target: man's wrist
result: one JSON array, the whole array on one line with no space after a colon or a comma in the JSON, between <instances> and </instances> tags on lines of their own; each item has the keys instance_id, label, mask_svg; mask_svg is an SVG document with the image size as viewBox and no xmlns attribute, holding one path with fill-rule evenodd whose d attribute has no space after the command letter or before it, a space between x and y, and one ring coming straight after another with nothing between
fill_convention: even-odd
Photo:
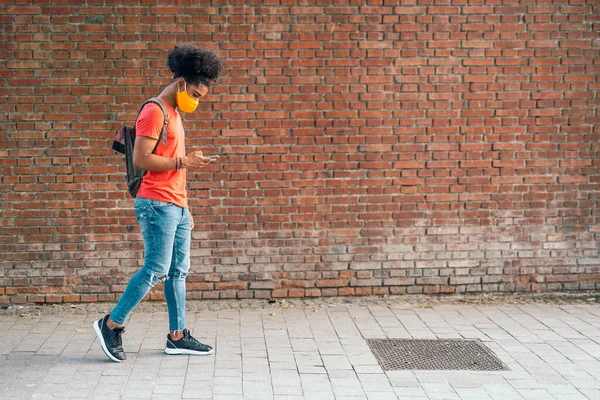
<instances>
[{"instance_id":1,"label":"man's wrist","mask_svg":"<svg viewBox=\"0 0 600 400\"><path fill-rule=\"evenodd\" d=\"M188 166L187 161L185 156L180 158L181 160L181 169L187 169Z\"/></svg>"},{"instance_id":2,"label":"man's wrist","mask_svg":"<svg viewBox=\"0 0 600 400\"><path fill-rule=\"evenodd\" d=\"M183 159L185 157L175 157L174 159L175 163L174 170L176 170L176 171L184 168Z\"/></svg>"}]
</instances>

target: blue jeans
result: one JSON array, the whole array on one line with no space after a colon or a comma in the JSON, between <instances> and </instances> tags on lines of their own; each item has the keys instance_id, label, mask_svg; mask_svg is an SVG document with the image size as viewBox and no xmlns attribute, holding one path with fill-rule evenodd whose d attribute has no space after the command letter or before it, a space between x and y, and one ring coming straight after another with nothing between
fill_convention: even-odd
<instances>
[{"instance_id":1,"label":"blue jeans","mask_svg":"<svg viewBox=\"0 0 600 400\"><path fill-rule=\"evenodd\" d=\"M164 292L167 304L169 319L169 330L174 331L182 331L185 326L186 279L190 266L190 242L191 236L190 215L188 209L169 203L137 197L135 201L135 208L136 216L140 225L144 241L145 259L143 267L132 277L118 303L110 315L111 320L122 325L130 313L157 283L164 282Z\"/></svg>"}]
</instances>

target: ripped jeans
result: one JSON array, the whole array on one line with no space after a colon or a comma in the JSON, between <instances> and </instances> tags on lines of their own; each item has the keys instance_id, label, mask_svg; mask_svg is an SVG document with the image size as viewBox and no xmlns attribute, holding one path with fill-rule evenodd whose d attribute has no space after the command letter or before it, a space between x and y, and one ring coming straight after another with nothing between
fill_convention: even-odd
<instances>
[{"instance_id":1,"label":"ripped jeans","mask_svg":"<svg viewBox=\"0 0 600 400\"><path fill-rule=\"evenodd\" d=\"M123 324L130 313L157 283L164 282L164 292L167 304L169 319L169 331L182 331L185 327L186 278L190 267L190 240L191 236L190 215L187 208L182 208L172 203L135 197L135 208L136 216L140 225L144 241L145 259L143 267L132 277L118 303L110 314L110 319L117 323Z\"/></svg>"}]
</instances>

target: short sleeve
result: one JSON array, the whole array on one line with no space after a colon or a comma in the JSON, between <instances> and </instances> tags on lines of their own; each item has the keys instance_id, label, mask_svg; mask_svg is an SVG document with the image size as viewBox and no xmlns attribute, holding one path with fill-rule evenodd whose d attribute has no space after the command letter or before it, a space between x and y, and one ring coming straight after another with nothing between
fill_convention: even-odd
<instances>
[{"instance_id":1,"label":"short sleeve","mask_svg":"<svg viewBox=\"0 0 600 400\"><path fill-rule=\"evenodd\" d=\"M158 105L151 103L147 103L139 115L136 124L136 136L144 136L151 137L155 139L159 139L164 123L164 115L161 109Z\"/></svg>"}]
</instances>

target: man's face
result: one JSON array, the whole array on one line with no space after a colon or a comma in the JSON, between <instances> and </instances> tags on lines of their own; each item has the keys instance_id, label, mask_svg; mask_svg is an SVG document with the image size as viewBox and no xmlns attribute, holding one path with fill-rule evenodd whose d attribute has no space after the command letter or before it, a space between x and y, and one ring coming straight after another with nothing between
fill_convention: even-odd
<instances>
[{"instance_id":1,"label":"man's face","mask_svg":"<svg viewBox=\"0 0 600 400\"><path fill-rule=\"evenodd\" d=\"M206 96L209 91L209 88L202 84L196 85L190 84L186 84L185 79L181 78L178 84L178 89L183 91L184 87L190 97L196 100Z\"/></svg>"}]
</instances>

